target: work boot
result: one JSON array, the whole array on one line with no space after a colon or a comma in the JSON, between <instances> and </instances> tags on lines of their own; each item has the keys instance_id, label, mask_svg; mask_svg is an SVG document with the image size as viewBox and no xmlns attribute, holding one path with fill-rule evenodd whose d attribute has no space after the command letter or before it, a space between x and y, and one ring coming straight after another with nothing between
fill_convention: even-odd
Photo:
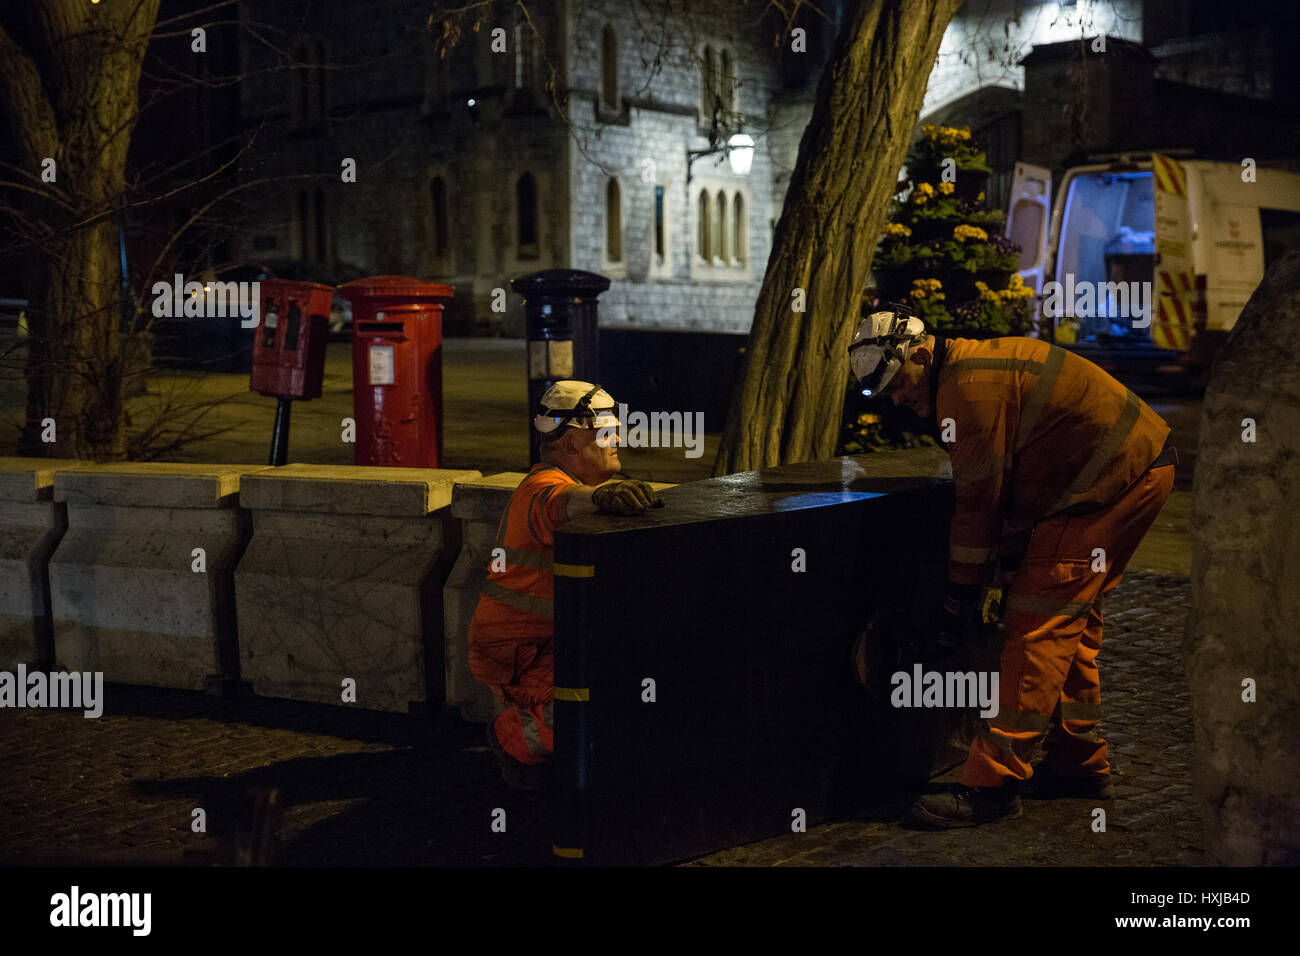
<instances>
[{"instance_id":1,"label":"work boot","mask_svg":"<svg viewBox=\"0 0 1300 956\"><path fill-rule=\"evenodd\" d=\"M489 722L486 729L486 736L489 748L495 756L504 781L511 789L526 791L543 791L549 787L551 777L549 761L538 765L525 764L513 757L500 742L493 722Z\"/></svg>"},{"instance_id":2,"label":"work boot","mask_svg":"<svg viewBox=\"0 0 1300 956\"><path fill-rule=\"evenodd\" d=\"M914 821L933 827L944 828L970 827L1022 816L1018 781L1012 780L1000 787L967 787L957 783L943 793L922 795L912 804L911 817Z\"/></svg>"},{"instance_id":3,"label":"work boot","mask_svg":"<svg viewBox=\"0 0 1300 956\"><path fill-rule=\"evenodd\" d=\"M1111 773L1100 774L1072 775L1060 773L1046 766L1040 765L1034 769L1034 773L1031 779L1031 796L1038 799L1079 798L1106 800L1112 799L1114 787Z\"/></svg>"}]
</instances>

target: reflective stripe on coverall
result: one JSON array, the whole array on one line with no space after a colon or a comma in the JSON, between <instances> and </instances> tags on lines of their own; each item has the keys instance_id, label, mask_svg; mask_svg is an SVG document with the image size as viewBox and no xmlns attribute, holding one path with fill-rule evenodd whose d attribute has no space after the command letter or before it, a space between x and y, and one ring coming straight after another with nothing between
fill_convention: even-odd
<instances>
[{"instance_id":1,"label":"reflective stripe on coverall","mask_svg":"<svg viewBox=\"0 0 1300 956\"><path fill-rule=\"evenodd\" d=\"M505 549L505 570L490 572L469 627L469 664L476 679L490 688L498 700L499 711L494 724L501 746L520 763L534 765L544 762L554 749L552 708L554 673L553 638L553 532L559 521L559 500L564 489L581 484L553 465L537 464L517 488L502 519L494 546Z\"/></svg>"},{"instance_id":2,"label":"reflective stripe on coverall","mask_svg":"<svg viewBox=\"0 0 1300 956\"><path fill-rule=\"evenodd\" d=\"M1051 728L1052 768L1067 774L1109 772L1105 744L1095 733L1100 711L1100 687L1096 663L1103 625L1098 600L1118 584L1126 565L1172 488L1173 467L1148 470L1167 440L1170 428L1137 396L1097 366L1065 350L1036 339L1006 338L981 341L949 339L939 364L934 413L941 426L950 418L955 438L948 444L957 494L950 538L949 579L963 585L989 584L1002 542L1029 535L1024 563L1008 591L1001 664L999 713L972 744L961 782L969 786L996 786L1009 777L1029 777L1028 752ZM1105 571L1093 571L1097 549L1103 549Z\"/></svg>"},{"instance_id":3,"label":"reflective stripe on coverall","mask_svg":"<svg viewBox=\"0 0 1300 956\"><path fill-rule=\"evenodd\" d=\"M1109 774L1107 746L1096 730L1101 714L1100 678L1096 659L1102 642L1102 600L1120 581L1130 559L1171 492L1175 468L1171 465L1147 471L1120 499L1095 514L1053 517L1035 526L1024 561L1009 591L1003 620L1005 641L1000 661L999 712L972 743L961 779L966 786L996 787L1010 777L1023 780L1032 775L1029 762L1046 732L1045 763L1059 775ZM1094 554L1095 547L1104 549L1104 558Z\"/></svg>"}]
</instances>

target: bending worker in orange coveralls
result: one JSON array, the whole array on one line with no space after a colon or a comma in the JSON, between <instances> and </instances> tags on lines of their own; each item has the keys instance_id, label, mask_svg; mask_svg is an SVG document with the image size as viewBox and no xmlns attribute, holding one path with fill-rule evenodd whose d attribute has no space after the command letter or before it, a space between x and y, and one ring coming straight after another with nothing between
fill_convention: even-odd
<instances>
[{"instance_id":1,"label":"bending worker in orange coveralls","mask_svg":"<svg viewBox=\"0 0 1300 956\"><path fill-rule=\"evenodd\" d=\"M936 827L972 826L1021 815L1020 784L1033 776L1038 797L1081 796L1108 799L1113 791L1106 742L1098 734L1101 698L1097 658L1102 640L1102 599L1118 584L1133 553L1171 492L1177 452L1166 446L1170 427L1130 390L1086 359L1037 339L1011 337L986 340L946 339L928 334L923 323L902 309L875 313L862 323L849 352L864 395L880 394L945 428L956 492L941 640L950 647L973 637L980 586L991 583L1001 554L1004 572L1009 572L999 684L999 710L971 744L960 782L948 792L921 796L912 807L912 819ZM1042 763L1031 768L1029 758L1046 736Z\"/></svg>"},{"instance_id":2,"label":"bending worker in orange coveralls","mask_svg":"<svg viewBox=\"0 0 1300 956\"><path fill-rule=\"evenodd\" d=\"M660 503L651 485L633 478L604 484L621 470L614 400L596 384L569 380L557 382L543 396L532 425L541 433L540 463L534 466L514 493L500 525L495 547L504 548L505 568L494 562L469 627L469 663L475 678L493 690L501 709L486 736L508 785L520 789L541 789L546 785L553 744L552 717L553 685L553 533L557 527L574 518L591 513L634 514Z\"/></svg>"}]
</instances>

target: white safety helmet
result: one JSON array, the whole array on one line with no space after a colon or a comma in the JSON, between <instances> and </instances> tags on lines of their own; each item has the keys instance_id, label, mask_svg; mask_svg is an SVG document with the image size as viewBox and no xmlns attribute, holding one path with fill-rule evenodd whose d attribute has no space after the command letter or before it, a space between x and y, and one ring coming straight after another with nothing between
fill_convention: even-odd
<instances>
[{"instance_id":1,"label":"white safety helmet","mask_svg":"<svg viewBox=\"0 0 1300 956\"><path fill-rule=\"evenodd\" d=\"M928 333L923 322L912 315L906 305L890 305L887 310L874 312L862 321L849 348L852 371L865 397L873 397L880 394L904 363L911 348L925 341Z\"/></svg>"},{"instance_id":2,"label":"white safety helmet","mask_svg":"<svg viewBox=\"0 0 1300 956\"><path fill-rule=\"evenodd\" d=\"M620 424L616 414L614 399L600 386L588 382L572 380L563 380L555 383L543 395L536 410L532 425L545 436L565 427L588 428L617 428Z\"/></svg>"}]
</instances>

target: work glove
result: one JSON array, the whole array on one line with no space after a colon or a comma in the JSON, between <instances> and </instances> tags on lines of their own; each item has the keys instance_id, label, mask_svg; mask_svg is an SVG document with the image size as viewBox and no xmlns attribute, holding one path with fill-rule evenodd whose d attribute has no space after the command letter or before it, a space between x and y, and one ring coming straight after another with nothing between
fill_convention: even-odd
<instances>
[{"instance_id":1,"label":"work glove","mask_svg":"<svg viewBox=\"0 0 1300 956\"><path fill-rule=\"evenodd\" d=\"M651 507L662 507L663 503L649 483L636 479L627 479L598 486L593 493L592 500L599 512L606 514L630 515L639 513Z\"/></svg>"},{"instance_id":2,"label":"work glove","mask_svg":"<svg viewBox=\"0 0 1300 956\"><path fill-rule=\"evenodd\" d=\"M968 645L976 642L980 636L982 612L979 587L960 585L949 581L945 587L943 607L939 617L937 641L940 655L947 656Z\"/></svg>"}]
</instances>

